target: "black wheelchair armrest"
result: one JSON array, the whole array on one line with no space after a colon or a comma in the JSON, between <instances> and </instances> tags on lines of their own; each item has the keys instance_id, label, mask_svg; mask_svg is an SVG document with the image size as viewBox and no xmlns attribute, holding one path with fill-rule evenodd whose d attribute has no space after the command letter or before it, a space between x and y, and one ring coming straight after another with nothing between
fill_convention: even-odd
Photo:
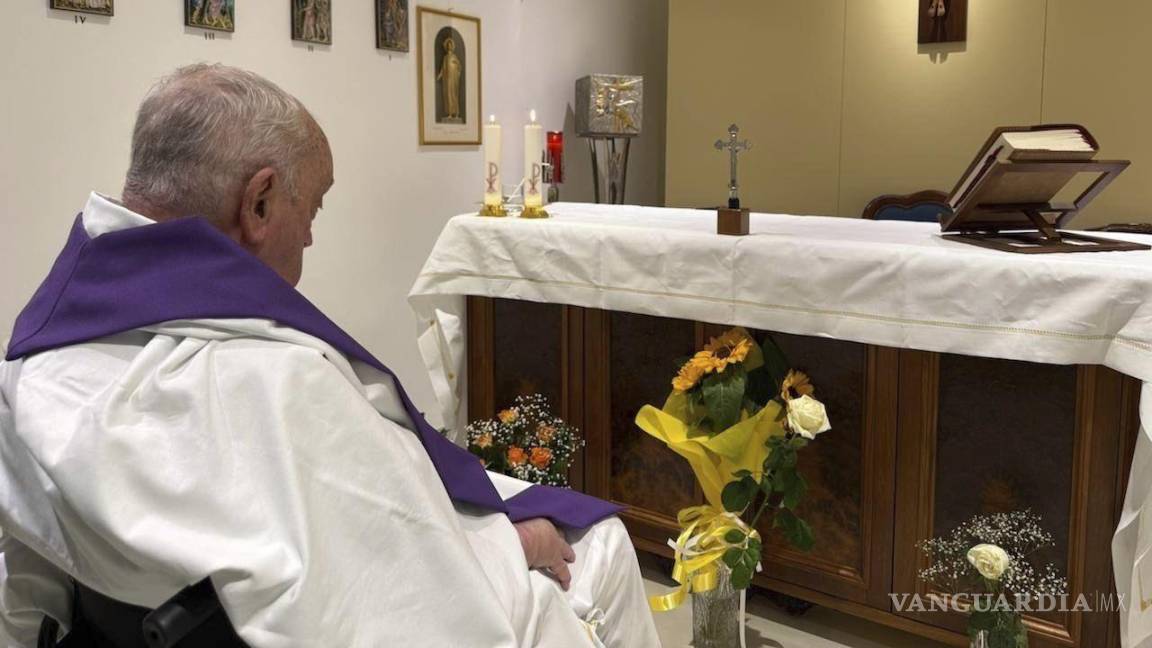
<instances>
[{"instance_id":1,"label":"black wheelchair armrest","mask_svg":"<svg viewBox=\"0 0 1152 648\"><path fill-rule=\"evenodd\" d=\"M213 615L224 613L210 579L205 579L186 588L147 615L142 624L145 640L149 648L171 648L192 633L206 624Z\"/></svg>"}]
</instances>

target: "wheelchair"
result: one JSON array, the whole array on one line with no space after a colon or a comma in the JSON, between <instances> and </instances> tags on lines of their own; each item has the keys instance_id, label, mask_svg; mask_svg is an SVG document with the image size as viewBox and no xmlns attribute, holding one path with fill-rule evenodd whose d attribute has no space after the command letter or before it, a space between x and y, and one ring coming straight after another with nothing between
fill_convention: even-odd
<instances>
[{"instance_id":1,"label":"wheelchair","mask_svg":"<svg viewBox=\"0 0 1152 648\"><path fill-rule=\"evenodd\" d=\"M224 648L248 648L235 631L224 611L210 581L206 579L182 590L155 610L151 610L111 599L74 581L72 630L62 639L58 640L60 625L58 620L46 617L40 627L37 648L186 648L201 647Z\"/></svg>"}]
</instances>

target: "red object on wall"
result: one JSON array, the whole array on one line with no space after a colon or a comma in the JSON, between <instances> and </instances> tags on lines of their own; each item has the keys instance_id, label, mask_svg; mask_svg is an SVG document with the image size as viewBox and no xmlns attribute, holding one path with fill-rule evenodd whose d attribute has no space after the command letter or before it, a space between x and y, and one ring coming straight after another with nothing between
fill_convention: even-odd
<instances>
[{"instance_id":1,"label":"red object on wall","mask_svg":"<svg viewBox=\"0 0 1152 648\"><path fill-rule=\"evenodd\" d=\"M552 131L546 132L547 162L552 165L552 183L559 184L563 182L563 155L564 141L562 132Z\"/></svg>"}]
</instances>

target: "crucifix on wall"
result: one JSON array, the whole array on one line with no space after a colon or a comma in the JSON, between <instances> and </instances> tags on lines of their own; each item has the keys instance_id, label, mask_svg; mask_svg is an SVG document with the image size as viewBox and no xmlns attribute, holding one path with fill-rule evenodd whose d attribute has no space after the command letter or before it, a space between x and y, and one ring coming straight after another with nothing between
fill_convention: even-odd
<instances>
[{"instance_id":1,"label":"crucifix on wall","mask_svg":"<svg viewBox=\"0 0 1152 648\"><path fill-rule=\"evenodd\" d=\"M968 0L918 0L918 43L935 43L965 41L966 37Z\"/></svg>"}]
</instances>

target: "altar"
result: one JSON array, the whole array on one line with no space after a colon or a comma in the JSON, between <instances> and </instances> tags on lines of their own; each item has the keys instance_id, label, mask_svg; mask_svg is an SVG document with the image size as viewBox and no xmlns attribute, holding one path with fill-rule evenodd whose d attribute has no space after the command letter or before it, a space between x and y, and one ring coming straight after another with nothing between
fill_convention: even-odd
<instances>
[{"instance_id":1,"label":"altar","mask_svg":"<svg viewBox=\"0 0 1152 648\"><path fill-rule=\"evenodd\" d=\"M1139 591L1152 522L1138 515L1152 480L1141 471L1125 508L1130 462L1151 452L1139 432L1141 384L1152 379L1152 252L1030 256L1007 254L942 240L935 225L753 213L748 237L716 236L714 211L554 203L549 221L457 216L443 231L409 297L420 320L420 345L449 433L458 435L467 421L490 417L522 393L543 393L567 420L582 429L588 446L570 476L576 488L629 506L623 516L638 549L668 555L677 509L701 502L701 494L686 463L632 423L642 405L663 402L677 363L728 324L770 333L794 365L813 375L834 427L800 459L810 489L803 508L818 541L809 554L791 550L765 527L764 569L755 582L777 591L954 645L967 645L959 614L898 610L891 594L925 592L915 576L924 564L916 544L979 513L1032 508L1058 539L1047 558L1065 567L1071 595L1088 595L1094 611L1044 612L1028 618L1032 646L1118 647L1121 618L1137 639L1152 625L1141 613L1152 594ZM1125 565L1121 593L1133 602L1127 614L1116 612L1112 546L1117 527L1116 556Z\"/></svg>"}]
</instances>

